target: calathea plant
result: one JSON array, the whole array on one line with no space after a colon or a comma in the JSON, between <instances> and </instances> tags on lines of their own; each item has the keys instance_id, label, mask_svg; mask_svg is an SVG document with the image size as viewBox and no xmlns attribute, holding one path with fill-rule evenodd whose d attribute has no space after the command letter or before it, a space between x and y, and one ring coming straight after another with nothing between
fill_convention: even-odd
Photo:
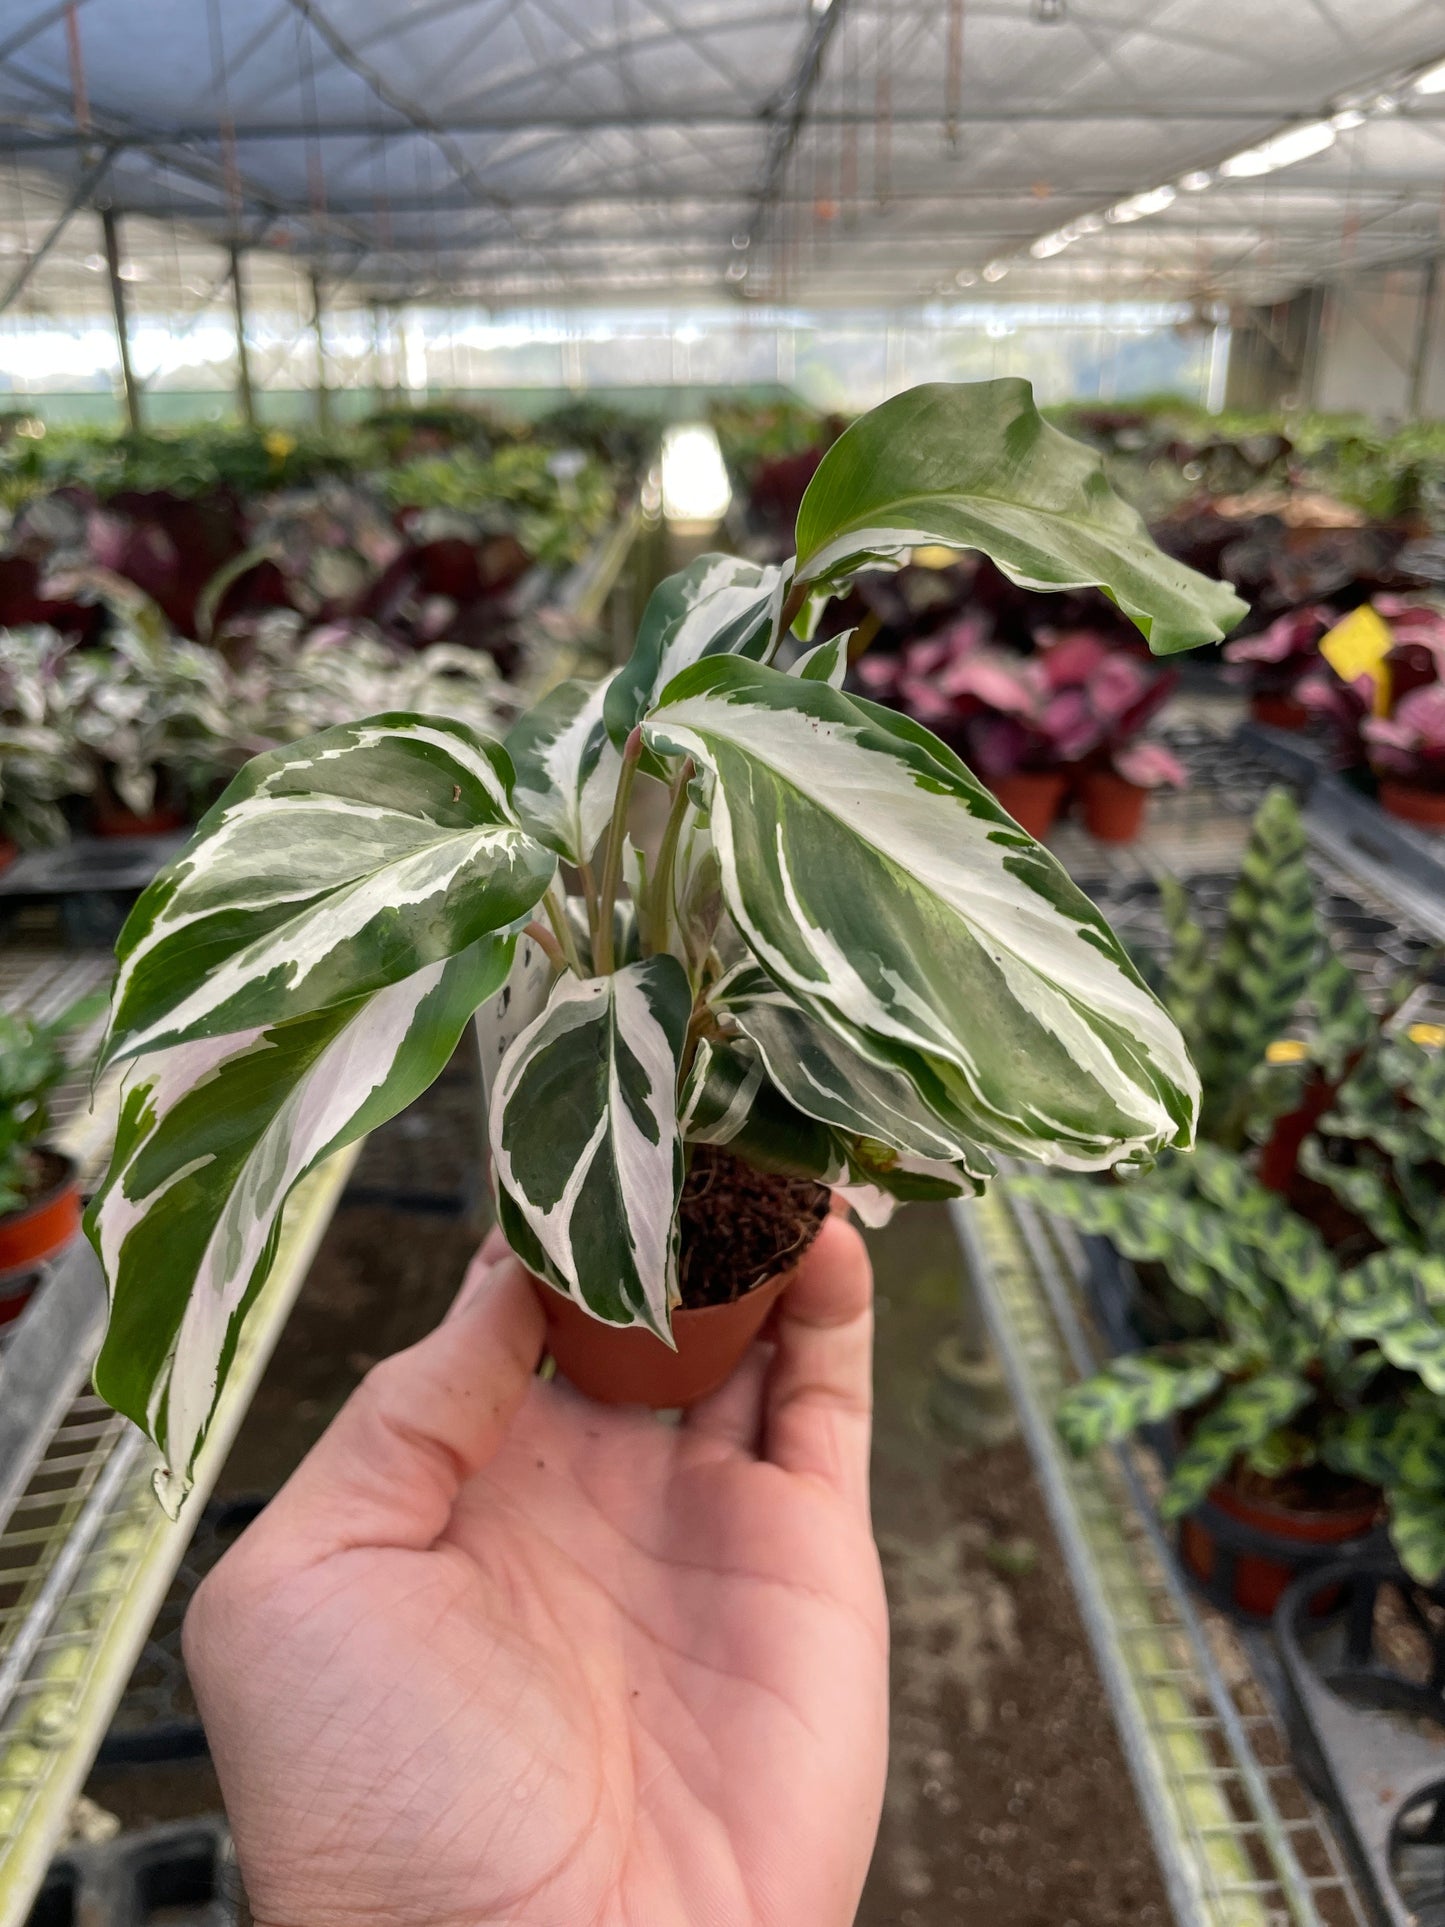
<instances>
[{"instance_id":1,"label":"calathea plant","mask_svg":"<svg viewBox=\"0 0 1445 1927\"><path fill-rule=\"evenodd\" d=\"M775 568L704 556L653 594L630 661L604 686L561 685L499 744L443 717L386 714L267 753L241 771L176 864L142 896L123 933L105 1062L131 1062L112 1166L89 1217L113 1298L96 1384L162 1447L161 1498L179 1504L246 1314L267 1274L287 1193L316 1162L402 1108L438 1074L474 1011L487 1038L493 1176L502 1227L532 1272L603 1320L668 1336L678 1291L678 1211L695 1147L720 1144L753 1165L850 1185L863 1205L976 1190L994 1148L1082 1169L1145 1160L1192 1137L1198 1086L1179 1034L1097 912L949 751L917 723L843 693L844 637L805 652L786 674L773 658L860 569L894 565L924 541L981 548L1014 578L1045 588L1100 584L1161 651L1213 640L1242 612L1234 595L1161 555L1087 453L1041 421L1024 382L912 390L855 424L827 453L798 514L796 559ZM629 806L639 780L667 785L667 826L649 854L628 838Z\"/></svg>"}]
</instances>

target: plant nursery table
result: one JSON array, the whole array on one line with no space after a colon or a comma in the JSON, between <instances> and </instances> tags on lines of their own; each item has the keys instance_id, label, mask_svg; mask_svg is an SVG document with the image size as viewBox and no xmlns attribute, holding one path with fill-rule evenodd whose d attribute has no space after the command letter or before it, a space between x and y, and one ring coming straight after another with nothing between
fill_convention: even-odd
<instances>
[{"instance_id":1,"label":"plant nursery table","mask_svg":"<svg viewBox=\"0 0 1445 1927\"><path fill-rule=\"evenodd\" d=\"M104 1327L105 1301L100 1271L87 1244L72 1245L16 1322L0 1355L0 1927L24 1923L129 1675L282 1329L361 1145L338 1154L302 1183L287 1208L277 1263L242 1336L238 1358L196 1469L196 1486L177 1524L165 1517L151 1491L157 1454L141 1433L92 1394L87 1379ZM109 979L110 957L16 945L0 950L0 1002L48 1016ZM86 1078L78 1077L58 1094L55 1138L94 1183L105 1163L115 1118L120 1078L103 1080L91 1104ZM98 1039L95 1028L73 1040L74 1062L88 1063Z\"/></svg>"},{"instance_id":2,"label":"plant nursery table","mask_svg":"<svg viewBox=\"0 0 1445 1927\"><path fill-rule=\"evenodd\" d=\"M1179 1927L1376 1927L1385 1922L1440 1919L1372 1896L1333 1821L1296 1775L1285 1734L1272 1636L1236 1627L1198 1599L1181 1574L1155 1509L1158 1469L1137 1445L1079 1462L1064 1451L1052 1417L1064 1390L1107 1356L1087 1306L1088 1253L1074 1228L997 1189L983 1199L952 1207L969 1275L1011 1392L1102 1677ZM1248 820L1271 776L1244 746L1186 732L1183 746L1196 771L1195 788L1161 808L1143 844L1112 851L1066 825L1054 840L1058 853L1130 943L1162 938L1154 879L1163 869L1215 892L1221 909ZM1307 776L1299 782L1324 911L1335 942L1358 972L1384 986L1396 969L1445 936L1445 897L1416 862L1403 861Z\"/></svg>"}]
</instances>

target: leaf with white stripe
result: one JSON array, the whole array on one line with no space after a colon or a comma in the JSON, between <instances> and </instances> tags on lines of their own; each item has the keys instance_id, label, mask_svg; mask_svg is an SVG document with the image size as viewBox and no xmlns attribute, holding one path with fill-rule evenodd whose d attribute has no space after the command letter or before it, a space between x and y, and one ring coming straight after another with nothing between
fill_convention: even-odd
<instances>
[{"instance_id":1,"label":"leaf with white stripe","mask_svg":"<svg viewBox=\"0 0 1445 1927\"><path fill-rule=\"evenodd\" d=\"M804 680L820 680L839 690L843 687L848 667L848 647L853 631L845 631L808 649L791 665L790 673Z\"/></svg>"},{"instance_id":2,"label":"leaf with white stripe","mask_svg":"<svg viewBox=\"0 0 1445 1927\"><path fill-rule=\"evenodd\" d=\"M483 936L512 924L535 905L555 873L555 855L515 823L507 797L512 771L504 750L455 723L408 715L388 715L336 728L254 759L235 779L183 853L142 895L122 931L105 1063L185 1042L295 1019L370 993L462 951Z\"/></svg>"},{"instance_id":3,"label":"leaf with white stripe","mask_svg":"<svg viewBox=\"0 0 1445 1927\"><path fill-rule=\"evenodd\" d=\"M708 995L710 1007L727 1015L757 1047L771 1080L798 1109L843 1131L875 1139L899 1153L934 1163L964 1162L980 1180L992 1175L992 1164L950 1119L935 1111L903 1070L868 1053L868 1039L857 1035L847 1042L837 1029L811 1016L754 961L745 961L728 972Z\"/></svg>"},{"instance_id":4,"label":"leaf with white stripe","mask_svg":"<svg viewBox=\"0 0 1445 1927\"><path fill-rule=\"evenodd\" d=\"M143 1428L166 1456L156 1488L172 1517L181 1502L232 1360L240 1329L274 1262L283 1207L297 1183L329 1155L385 1122L425 1090L445 1066L472 1011L498 987L510 961L512 939L488 936L459 954L362 999L279 1026L193 1042L140 1058L128 1071L111 1168L87 1215L87 1230L102 1262L111 1295L110 1325L93 1377L99 1393Z\"/></svg>"},{"instance_id":5,"label":"leaf with white stripe","mask_svg":"<svg viewBox=\"0 0 1445 1927\"><path fill-rule=\"evenodd\" d=\"M524 932L517 939L506 981L476 1010L475 1019L482 1092L488 1102L502 1061L515 1039L542 1013L558 970L540 943Z\"/></svg>"},{"instance_id":6,"label":"leaf with white stripe","mask_svg":"<svg viewBox=\"0 0 1445 1927\"><path fill-rule=\"evenodd\" d=\"M670 1344L670 1309L677 1301L677 1213L683 1178L683 1149L677 1114L678 1071L692 1004L686 973L674 957L657 956L632 963L603 978L559 978L541 1015L517 1038L500 1066L490 1106L490 1135L502 1226L523 1261L608 1323L645 1324Z\"/></svg>"},{"instance_id":7,"label":"leaf with white stripe","mask_svg":"<svg viewBox=\"0 0 1445 1927\"><path fill-rule=\"evenodd\" d=\"M606 729L603 708L611 677L594 685L572 678L557 685L511 727L504 742L515 769L511 803L523 825L549 847L574 864L590 861L611 814L622 760Z\"/></svg>"},{"instance_id":8,"label":"leaf with white stripe","mask_svg":"<svg viewBox=\"0 0 1445 1927\"><path fill-rule=\"evenodd\" d=\"M784 569L707 553L661 583L648 600L631 657L613 679L606 694L604 711L611 740L620 748L675 674L708 656L729 653L764 660L771 652L786 585Z\"/></svg>"},{"instance_id":9,"label":"leaf with white stripe","mask_svg":"<svg viewBox=\"0 0 1445 1927\"><path fill-rule=\"evenodd\" d=\"M727 906L745 941L776 983L856 1049L902 1068L934 1109L975 1144L1082 1169L1146 1159L1166 1145L1191 1142L1199 1086L1180 1034L1098 912L1048 853L1018 828L957 758L919 725L832 689L733 657L698 664L675 680L644 730L658 753L689 755L714 774L711 822Z\"/></svg>"},{"instance_id":10,"label":"leaf with white stripe","mask_svg":"<svg viewBox=\"0 0 1445 1927\"><path fill-rule=\"evenodd\" d=\"M1007 378L981 383L924 385L892 398L853 424L827 451L804 496L797 521L797 581L836 590L866 567L896 566L910 547L929 544L981 550L1015 583L1045 591L1099 586L1143 632L1155 653L1166 654L1220 640L1243 616L1247 606L1228 587L1196 573L1157 548L1140 516L1112 491L1098 456L1042 420L1027 381Z\"/></svg>"},{"instance_id":11,"label":"leaf with white stripe","mask_svg":"<svg viewBox=\"0 0 1445 1927\"><path fill-rule=\"evenodd\" d=\"M705 1038L699 1042L679 1099L680 1127L687 1142L725 1147L758 1169L830 1184L841 1182L847 1175L847 1161L838 1135L831 1127L795 1109L770 1080L757 1050L745 1039L738 1042Z\"/></svg>"}]
</instances>

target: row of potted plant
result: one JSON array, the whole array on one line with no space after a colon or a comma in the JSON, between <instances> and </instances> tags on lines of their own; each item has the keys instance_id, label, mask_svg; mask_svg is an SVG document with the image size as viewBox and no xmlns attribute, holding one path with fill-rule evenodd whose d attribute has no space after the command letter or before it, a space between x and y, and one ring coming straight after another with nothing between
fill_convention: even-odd
<instances>
[{"instance_id":1,"label":"row of potted plant","mask_svg":"<svg viewBox=\"0 0 1445 1927\"><path fill-rule=\"evenodd\" d=\"M859 688L929 727L980 775L1010 814L1036 837L1045 837L1070 796L1077 798L1086 828L1101 840L1126 843L1138 836L1151 792L1187 784L1187 771L1166 745L1144 734L1176 686L1177 678L1096 631L1041 632L1031 657L997 646L986 617L972 614L893 654L864 653L852 671Z\"/></svg>"},{"instance_id":2,"label":"row of potted plant","mask_svg":"<svg viewBox=\"0 0 1445 1927\"><path fill-rule=\"evenodd\" d=\"M1335 766L1352 777L1373 782L1384 809L1424 828L1445 831L1445 611L1425 599L1381 596L1346 613L1313 603L1279 618L1260 634L1231 642L1224 652L1246 680L1255 719L1279 728L1298 730L1317 723L1327 736Z\"/></svg>"},{"instance_id":3,"label":"row of potted plant","mask_svg":"<svg viewBox=\"0 0 1445 1927\"><path fill-rule=\"evenodd\" d=\"M1268 797L1255 820L1222 935L1211 944L1178 884L1165 885L1173 947L1156 980L1202 1074L1199 1145L1165 1153L1151 1172L1120 1184L1027 1173L1011 1181L1016 1190L1107 1240L1139 1269L1129 1314L1141 1342L1067 1395L1058 1418L1065 1441L1078 1453L1160 1426L1168 1473L1161 1510L1180 1523L1180 1555L1194 1575L1243 1612L1269 1613L1291 1577L1314 1558L1362 1543L1382 1520L1405 1568L1428 1584L1445 1572L1445 1058L1437 1028L1411 1022L1417 977L1400 983L1383 1013L1375 1010L1321 928L1298 810L1282 790Z\"/></svg>"}]
</instances>

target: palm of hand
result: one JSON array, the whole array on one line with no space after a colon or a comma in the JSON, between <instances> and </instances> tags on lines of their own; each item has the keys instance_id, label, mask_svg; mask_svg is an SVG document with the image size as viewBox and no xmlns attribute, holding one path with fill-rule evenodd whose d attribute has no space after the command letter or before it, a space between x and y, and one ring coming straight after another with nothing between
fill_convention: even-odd
<instances>
[{"instance_id":1,"label":"palm of hand","mask_svg":"<svg viewBox=\"0 0 1445 1927\"><path fill-rule=\"evenodd\" d=\"M247 1673L250 1739L244 1758L228 1761L224 1736L216 1749L258 1919L294 1927L377 1921L528 1923L528 1927L842 1927L851 1920L876 1825L886 1747L886 1617L876 1556L857 1489L758 1457L766 1353L760 1348L730 1388L682 1428L597 1406L559 1385L532 1384L496 1455L454 1489L445 1529L424 1546L350 1544L279 1574L263 1547L254 1578L202 1641L228 1649L225 1674Z\"/></svg>"}]
</instances>

